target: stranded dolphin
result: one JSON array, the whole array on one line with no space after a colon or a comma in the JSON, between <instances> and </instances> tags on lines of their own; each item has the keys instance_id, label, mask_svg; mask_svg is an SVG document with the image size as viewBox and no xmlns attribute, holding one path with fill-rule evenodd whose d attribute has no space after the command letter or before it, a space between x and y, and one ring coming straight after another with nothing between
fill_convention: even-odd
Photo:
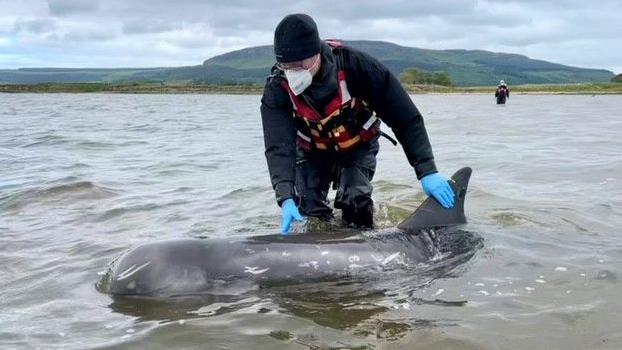
<instances>
[{"instance_id":1,"label":"stranded dolphin","mask_svg":"<svg viewBox=\"0 0 622 350\"><path fill-rule=\"evenodd\" d=\"M439 235L452 236L445 228L467 223L464 214L464 202L471 169L463 168L454 174L449 181L456 195L454 209L444 209L435 200L428 198L407 218L394 229L353 234L318 234L253 236L240 238L186 239L163 241L138 246L113 261L98 287L101 291L114 295L162 297L200 295L223 283L242 280L260 283L264 282L301 281L347 278L363 274L383 273L390 269L414 267L428 262L440 253L435 247Z\"/></svg>"}]
</instances>

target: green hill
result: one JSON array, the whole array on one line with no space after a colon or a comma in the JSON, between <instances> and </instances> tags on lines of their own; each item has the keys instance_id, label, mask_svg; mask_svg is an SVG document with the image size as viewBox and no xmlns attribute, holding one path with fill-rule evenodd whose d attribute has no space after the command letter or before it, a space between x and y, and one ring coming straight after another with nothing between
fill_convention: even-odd
<instances>
[{"instance_id":1,"label":"green hill","mask_svg":"<svg viewBox=\"0 0 622 350\"><path fill-rule=\"evenodd\" d=\"M578 68L529 58L523 55L491 52L479 50L432 50L401 46L392 43L377 41L347 41L346 44L370 54L384 63L397 75L409 68L417 68L429 71L443 71L449 74L453 83L458 86L475 86L494 85L502 78L511 85L525 84L556 84L594 82L609 82L615 75L609 70ZM202 65L183 67L157 68L87 69L39 68L8 70L0 70L0 84L29 84L49 82L59 83L66 82L108 82L112 83L141 82L222 84L263 84L271 66L274 62L272 46L267 45L248 48L231 52L208 59Z\"/></svg>"}]
</instances>

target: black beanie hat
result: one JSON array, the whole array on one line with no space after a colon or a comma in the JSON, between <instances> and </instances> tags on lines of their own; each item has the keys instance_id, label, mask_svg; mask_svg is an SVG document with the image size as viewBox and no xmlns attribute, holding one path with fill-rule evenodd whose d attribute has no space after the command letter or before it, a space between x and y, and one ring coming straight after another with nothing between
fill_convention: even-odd
<instances>
[{"instance_id":1,"label":"black beanie hat","mask_svg":"<svg viewBox=\"0 0 622 350\"><path fill-rule=\"evenodd\" d=\"M283 63L303 60L312 56L320 52L321 43L316 24L311 17L305 14L292 14L287 16L276 26L274 41L274 50L277 61Z\"/></svg>"}]
</instances>

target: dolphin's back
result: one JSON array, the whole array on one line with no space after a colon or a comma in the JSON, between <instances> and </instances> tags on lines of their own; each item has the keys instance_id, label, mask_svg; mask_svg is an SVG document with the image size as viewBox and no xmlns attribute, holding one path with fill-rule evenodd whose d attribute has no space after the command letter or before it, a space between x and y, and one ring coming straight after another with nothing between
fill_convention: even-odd
<instances>
[{"instance_id":1,"label":"dolphin's back","mask_svg":"<svg viewBox=\"0 0 622 350\"><path fill-rule=\"evenodd\" d=\"M112 264L105 285L106 292L118 295L138 295L163 296L204 293L213 288L215 284L241 279L256 282L300 281L312 279L335 278L380 272L399 266L413 266L429 259L432 253L425 246L420 237L396 232L368 236L361 234L333 237L326 235L324 239L317 239L311 242L307 237L300 241L297 236L262 236L258 238L236 239L190 239L163 241L143 245L129 251Z\"/></svg>"},{"instance_id":2,"label":"dolphin's back","mask_svg":"<svg viewBox=\"0 0 622 350\"><path fill-rule=\"evenodd\" d=\"M115 295L165 296L198 294L208 292L217 285L238 280L254 282L279 281L293 281L313 279L334 278L381 272L397 267L408 268L430 260L435 255L434 242L430 241L427 229L457 225L466 222L464 215L464 199L471 172L471 168L464 168L455 173L450 183L456 194L456 206L450 210L445 209L429 198L409 217L392 230L351 234L340 234L274 235L239 238L187 239L163 241L142 245L129 251L113 262L106 275L99 284L100 290Z\"/></svg>"}]
</instances>

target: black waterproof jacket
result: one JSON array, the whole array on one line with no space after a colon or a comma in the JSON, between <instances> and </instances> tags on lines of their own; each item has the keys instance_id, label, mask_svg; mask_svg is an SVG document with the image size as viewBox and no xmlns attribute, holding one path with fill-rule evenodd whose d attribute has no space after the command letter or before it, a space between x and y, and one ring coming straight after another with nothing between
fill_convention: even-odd
<instances>
[{"instance_id":1,"label":"black waterproof jacket","mask_svg":"<svg viewBox=\"0 0 622 350\"><path fill-rule=\"evenodd\" d=\"M379 118L389 126L402 146L409 162L413 166L418 179L437 171L434 161L432 150L422 116L398 80L384 65L374 58L360 51L347 47L332 49L324 43L321 50L322 60L320 71L314 76L313 84L303 92L316 110L321 110L337 93L337 55L341 55L348 89L352 97L358 97L368 102ZM295 197L294 187L296 152L296 124L293 115L293 107L288 94L281 85L284 75L274 68L265 86L261 106L261 111L264 135L265 150L271 181L279 205L286 199Z\"/></svg>"}]
</instances>

